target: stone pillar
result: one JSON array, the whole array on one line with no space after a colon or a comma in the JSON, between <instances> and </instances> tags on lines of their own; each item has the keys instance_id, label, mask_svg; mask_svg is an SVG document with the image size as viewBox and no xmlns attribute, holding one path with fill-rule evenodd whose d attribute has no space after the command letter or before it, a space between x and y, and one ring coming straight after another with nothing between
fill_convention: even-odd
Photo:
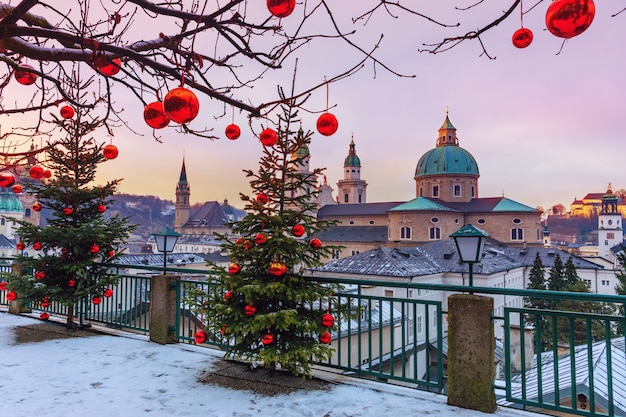
<instances>
[{"instance_id":1,"label":"stone pillar","mask_svg":"<svg viewBox=\"0 0 626 417\"><path fill-rule=\"evenodd\" d=\"M448 404L464 408L478 410L484 412L496 412L496 400L493 380L495 373L494 353L495 349L494 327L492 318L494 305L493 298L469 294L456 294L448 297L448 365L447 369L448 377Z\"/></svg>"},{"instance_id":2,"label":"stone pillar","mask_svg":"<svg viewBox=\"0 0 626 417\"><path fill-rule=\"evenodd\" d=\"M512 372L517 373L522 371L522 360L524 360L524 370L527 371L531 369L532 364L532 360L534 356L534 329L529 327L523 327L524 337L524 353L525 357L522 359L521 344L521 327L518 325L511 325L509 330L510 340L511 370Z\"/></svg>"},{"instance_id":3,"label":"stone pillar","mask_svg":"<svg viewBox=\"0 0 626 417\"><path fill-rule=\"evenodd\" d=\"M176 284L178 277L175 275L156 275L151 278L150 301L150 314L149 333L151 341L162 344L177 343L177 336L175 331L176 325Z\"/></svg>"},{"instance_id":4,"label":"stone pillar","mask_svg":"<svg viewBox=\"0 0 626 417\"><path fill-rule=\"evenodd\" d=\"M23 298L22 299L23 294L18 293L16 299L12 301L9 301L9 307L8 311L10 314L19 315L23 313L29 313L32 311L24 305ZM15 263L11 265L11 274L15 276L22 276L23 274L24 265L21 263Z\"/></svg>"}]
</instances>

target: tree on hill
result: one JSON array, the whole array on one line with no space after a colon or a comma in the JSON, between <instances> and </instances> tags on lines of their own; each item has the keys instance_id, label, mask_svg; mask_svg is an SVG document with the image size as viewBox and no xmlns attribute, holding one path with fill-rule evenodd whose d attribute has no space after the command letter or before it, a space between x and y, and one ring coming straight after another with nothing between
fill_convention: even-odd
<instances>
[{"instance_id":1,"label":"tree on hill","mask_svg":"<svg viewBox=\"0 0 626 417\"><path fill-rule=\"evenodd\" d=\"M529 274L529 281L527 287L530 290L546 290L545 268L538 251ZM525 320L528 325L535 327L536 330L535 335L540 338L539 343L543 350L550 344L546 332L547 328L546 327L547 320L545 316L540 314L529 314L525 316ZM549 309L549 301L545 299L534 297L524 297L524 304L525 308L530 308L542 310L546 310Z\"/></svg>"},{"instance_id":2,"label":"tree on hill","mask_svg":"<svg viewBox=\"0 0 626 417\"><path fill-rule=\"evenodd\" d=\"M58 126L66 136L56 141L56 145L47 149L47 164L55 170L53 177L45 181L25 184L26 191L35 194L37 201L32 210L47 208L53 212L46 226L33 225L25 221L14 219L20 226L17 233L21 240L18 244L18 249L29 249L29 255L24 254L18 258L30 273L10 277L9 288L16 293L25 301L45 310L53 301L67 306L67 326L73 328L75 308L87 302L99 303L103 297L111 296L112 286L116 280L114 275L103 274L107 270L98 262L113 261L121 254L120 248L134 228L127 220L116 215L106 219L104 214L112 202L111 197L115 192L120 180L115 180L99 186L93 185L98 165L106 161L106 147L97 144L91 135L102 121L90 119L81 109L74 118L67 120L58 120ZM36 165L31 168L31 174L41 168ZM45 320L49 315L44 311L41 317Z\"/></svg>"}]
</instances>

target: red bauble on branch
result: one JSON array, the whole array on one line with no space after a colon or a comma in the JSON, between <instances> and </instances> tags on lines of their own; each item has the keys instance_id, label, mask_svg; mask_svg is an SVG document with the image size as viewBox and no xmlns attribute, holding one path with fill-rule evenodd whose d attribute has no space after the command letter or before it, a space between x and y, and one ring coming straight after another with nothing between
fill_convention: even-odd
<instances>
[{"instance_id":1,"label":"red bauble on branch","mask_svg":"<svg viewBox=\"0 0 626 417\"><path fill-rule=\"evenodd\" d=\"M321 343L328 344L331 342L332 337L330 332L327 331L320 335L319 339Z\"/></svg>"},{"instance_id":2,"label":"red bauble on branch","mask_svg":"<svg viewBox=\"0 0 626 417\"><path fill-rule=\"evenodd\" d=\"M30 168L29 173L29 174L33 179L37 180L41 179L44 175L44 170L41 166L35 165Z\"/></svg>"},{"instance_id":3,"label":"red bauble on branch","mask_svg":"<svg viewBox=\"0 0 626 417\"><path fill-rule=\"evenodd\" d=\"M257 310L254 306L250 305L246 305L244 309L244 314L249 317L250 317L255 315Z\"/></svg>"},{"instance_id":4,"label":"red bauble on branch","mask_svg":"<svg viewBox=\"0 0 626 417\"><path fill-rule=\"evenodd\" d=\"M256 201L262 204L265 204L269 202L269 199L267 195L263 193L259 193L256 198Z\"/></svg>"},{"instance_id":5,"label":"red bauble on branch","mask_svg":"<svg viewBox=\"0 0 626 417\"><path fill-rule=\"evenodd\" d=\"M51 171L49 170L45 170L43 174L43 178L50 178L52 175Z\"/></svg>"},{"instance_id":6,"label":"red bauble on branch","mask_svg":"<svg viewBox=\"0 0 626 417\"><path fill-rule=\"evenodd\" d=\"M277 143L278 139L278 137L277 132L270 128L267 128L262 131L260 135L260 139L261 143L265 146L273 146Z\"/></svg>"},{"instance_id":7,"label":"red bauble on branch","mask_svg":"<svg viewBox=\"0 0 626 417\"><path fill-rule=\"evenodd\" d=\"M37 280L43 280L45 277L45 272L41 271L36 271L34 274L34 278Z\"/></svg>"},{"instance_id":8,"label":"red bauble on branch","mask_svg":"<svg viewBox=\"0 0 626 417\"><path fill-rule=\"evenodd\" d=\"M6 281L2 281L1 283L0 281L0 291L2 291L6 290L6 288L8 284Z\"/></svg>"},{"instance_id":9,"label":"red bauble on branch","mask_svg":"<svg viewBox=\"0 0 626 417\"><path fill-rule=\"evenodd\" d=\"M513 34L512 41L513 45L518 48L525 48L531 44L533 40L533 34L531 30L526 28L520 28Z\"/></svg>"},{"instance_id":10,"label":"red bauble on branch","mask_svg":"<svg viewBox=\"0 0 626 417\"><path fill-rule=\"evenodd\" d=\"M287 270L287 268L285 264L281 262L272 262L269 267L268 271L271 275L279 277L285 274Z\"/></svg>"},{"instance_id":11,"label":"red bauble on branch","mask_svg":"<svg viewBox=\"0 0 626 417\"><path fill-rule=\"evenodd\" d=\"M300 237L304 235L305 233L305 229L303 225L301 224L297 224L292 227L292 234L296 237Z\"/></svg>"},{"instance_id":12,"label":"red bauble on branch","mask_svg":"<svg viewBox=\"0 0 626 417\"><path fill-rule=\"evenodd\" d=\"M226 127L225 132L226 137L231 140L235 140L239 138L241 133L241 131L239 127L235 124L231 124Z\"/></svg>"},{"instance_id":13,"label":"red bauble on branch","mask_svg":"<svg viewBox=\"0 0 626 417\"><path fill-rule=\"evenodd\" d=\"M243 243L243 245L244 249L248 249L252 248L254 244L253 243L251 240L247 239L245 239Z\"/></svg>"},{"instance_id":14,"label":"red bauble on branch","mask_svg":"<svg viewBox=\"0 0 626 417\"><path fill-rule=\"evenodd\" d=\"M72 207L65 207L63 210L63 214L66 215L71 215L74 211Z\"/></svg>"},{"instance_id":15,"label":"red bauble on branch","mask_svg":"<svg viewBox=\"0 0 626 417\"><path fill-rule=\"evenodd\" d=\"M92 303L95 305L97 305L101 303L102 302L102 298L99 296L94 296L92 299Z\"/></svg>"},{"instance_id":16,"label":"red bauble on branch","mask_svg":"<svg viewBox=\"0 0 626 417\"><path fill-rule=\"evenodd\" d=\"M117 158L119 152L117 147L112 144L108 144L110 145L106 145L103 149L103 156L107 159L111 160Z\"/></svg>"},{"instance_id":17,"label":"red bauble on branch","mask_svg":"<svg viewBox=\"0 0 626 417\"><path fill-rule=\"evenodd\" d=\"M29 70L33 70L33 67L26 64L22 64L19 69L15 70L14 77L20 84L25 85L31 85L35 82L37 78L36 74Z\"/></svg>"},{"instance_id":18,"label":"red bauble on branch","mask_svg":"<svg viewBox=\"0 0 626 417\"><path fill-rule=\"evenodd\" d=\"M41 211L42 207L43 206L39 203L37 202L35 203L34 203L32 207L33 211L37 212Z\"/></svg>"},{"instance_id":19,"label":"red bauble on branch","mask_svg":"<svg viewBox=\"0 0 626 417\"><path fill-rule=\"evenodd\" d=\"M185 124L190 122L199 114L199 102L195 94L191 91L182 87L178 87L168 92L163 101L164 110L166 115L173 121L180 124Z\"/></svg>"},{"instance_id":20,"label":"red bauble on branch","mask_svg":"<svg viewBox=\"0 0 626 417\"><path fill-rule=\"evenodd\" d=\"M321 321L322 325L327 328L331 328L334 324L335 321L333 316L331 314L327 313L322 316Z\"/></svg>"},{"instance_id":21,"label":"red bauble on branch","mask_svg":"<svg viewBox=\"0 0 626 417\"><path fill-rule=\"evenodd\" d=\"M68 283L68 287L74 287L76 284L76 280L72 279L69 279L67 285Z\"/></svg>"},{"instance_id":22,"label":"red bauble on branch","mask_svg":"<svg viewBox=\"0 0 626 417\"><path fill-rule=\"evenodd\" d=\"M13 301L14 300L17 298L17 294L13 291L8 291L6 295L6 299L9 301Z\"/></svg>"},{"instance_id":23,"label":"red bauble on branch","mask_svg":"<svg viewBox=\"0 0 626 417\"><path fill-rule=\"evenodd\" d=\"M13 193L18 194L22 193L23 189L22 185L18 184L16 186L15 184L12 188Z\"/></svg>"},{"instance_id":24,"label":"red bauble on branch","mask_svg":"<svg viewBox=\"0 0 626 417\"><path fill-rule=\"evenodd\" d=\"M234 275L238 274L241 270L241 266L239 264L235 263L231 263L229 266L229 274Z\"/></svg>"},{"instance_id":25,"label":"red bauble on branch","mask_svg":"<svg viewBox=\"0 0 626 417\"><path fill-rule=\"evenodd\" d=\"M98 245L95 244L90 247L90 253L94 254L98 253L100 249Z\"/></svg>"},{"instance_id":26,"label":"red bauble on branch","mask_svg":"<svg viewBox=\"0 0 626 417\"><path fill-rule=\"evenodd\" d=\"M40 319L45 321L49 319L50 318L50 314L46 312L42 312L39 317Z\"/></svg>"},{"instance_id":27,"label":"red bauble on branch","mask_svg":"<svg viewBox=\"0 0 626 417\"><path fill-rule=\"evenodd\" d=\"M66 105L61 107L60 112L61 117L62 117L65 119L71 119L75 114L75 110L70 106Z\"/></svg>"},{"instance_id":28,"label":"red bauble on branch","mask_svg":"<svg viewBox=\"0 0 626 417\"><path fill-rule=\"evenodd\" d=\"M155 129L161 129L166 127L170 124L170 119L165 112L164 106L162 102L157 101L149 104L144 108L143 116L145 121L147 125Z\"/></svg>"},{"instance_id":29,"label":"red bauble on branch","mask_svg":"<svg viewBox=\"0 0 626 417\"><path fill-rule=\"evenodd\" d=\"M273 16L281 18L289 16L294 10L296 5L296 0L267 0L266 4L269 11Z\"/></svg>"},{"instance_id":30,"label":"red bauble on branch","mask_svg":"<svg viewBox=\"0 0 626 417\"><path fill-rule=\"evenodd\" d=\"M233 291L227 290L224 295L224 300L225 302L229 302L233 297L234 295Z\"/></svg>"},{"instance_id":31,"label":"red bauble on branch","mask_svg":"<svg viewBox=\"0 0 626 417\"><path fill-rule=\"evenodd\" d=\"M98 66L97 69L99 72L106 76L113 76L120 72L121 64L121 59L119 58L114 58L110 62L106 62L103 64Z\"/></svg>"},{"instance_id":32,"label":"red bauble on branch","mask_svg":"<svg viewBox=\"0 0 626 417\"><path fill-rule=\"evenodd\" d=\"M32 246L34 250L40 250L42 247L42 243L38 241L34 242Z\"/></svg>"},{"instance_id":33,"label":"red bauble on branch","mask_svg":"<svg viewBox=\"0 0 626 417\"><path fill-rule=\"evenodd\" d=\"M266 235L263 233L258 233L255 237L255 243L258 245L262 245L266 243L267 241L267 235Z\"/></svg>"},{"instance_id":34,"label":"red bauble on branch","mask_svg":"<svg viewBox=\"0 0 626 417\"><path fill-rule=\"evenodd\" d=\"M333 114L327 112L320 115L317 121L316 126L319 133L325 136L329 136L334 134L338 129L338 122L336 118Z\"/></svg>"},{"instance_id":35,"label":"red bauble on branch","mask_svg":"<svg viewBox=\"0 0 626 417\"><path fill-rule=\"evenodd\" d=\"M48 297L44 297L41 302L41 306L45 308L49 307L51 304L51 302Z\"/></svg>"},{"instance_id":36,"label":"red bauble on branch","mask_svg":"<svg viewBox=\"0 0 626 417\"><path fill-rule=\"evenodd\" d=\"M207 339L207 334L203 330L199 330L195 332L194 336L194 340L196 344L200 344L204 343Z\"/></svg>"},{"instance_id":37,"label":"red bauble on branch","mask_svg":"<svg viewBox=\"0 0 626 417\"><path fill-rule=\"evenodd\" d=\"M275 338L274 334L267 332L269 333L264 334L262 337L261 341L263 345L267 346L275 342Z\"/></svg>"},{"instance_id":38,"label":"red bauble on branch","mask_svg":"<svg viewBox=\"0 0 626 417\"><path fill-rule=\"evenodd\" d=\"M549 6L546 13L546 25L549 31L554 35L558 37L568 39L583 33L591 24L595 15L595 5L593 0L555 0Z\"/></svg>"},{"instance_id":39,"label":"red bauble on branch","mask_svg":"<svg viewBox=\"0 0 626 417\"><path fill-rule=\"evenodd\" d=\"M26 245L22 242L18 242L16 245L17 249L21 251L25 249L26 247Z\"/></svg>"},{"instance_id":40,"label":"red bauble on branch","mask_svg":"<svg viewBox=\"0 0 626 417\"><path fill-rule=\"evenodd\" d=\"M316 238L312 238L309 243L310 247L314 249L318 249L322 247L322 243L320 239Z\"/></svg>"},{"instance_id":41,"label":"red bauble on branch","mask_svg":"<svg viewBox=\"0 0 626 417\"><path fill-rule=\"evenodd\" d=\"M104 213L106 210L106 206L102 204L100 204L97 208L97 212L100 213Z\"/></svg>"},{"instance_id":42,"label":"red bauble on branch","mask_svg":"<svg viewBox=\"0 0 626 417\"><path fill-rule=\"evenodd\" d=\"M0 187L8 188L15 184L16 180L14 175L12 173L8 172L3 172L1 173L0 174Z\"/></svg>"},{"instance_id":43,"label":"red bauble on branch","mask_svg":"<svg viewBox=\"0 0 626 417\"><path fill-rule=\"evenodd\" d=\"M104 297L108 298L112 297L113 293L113 290L110 288L108 288L104 290L103 295Z\"/></svg>"}]
</instances>

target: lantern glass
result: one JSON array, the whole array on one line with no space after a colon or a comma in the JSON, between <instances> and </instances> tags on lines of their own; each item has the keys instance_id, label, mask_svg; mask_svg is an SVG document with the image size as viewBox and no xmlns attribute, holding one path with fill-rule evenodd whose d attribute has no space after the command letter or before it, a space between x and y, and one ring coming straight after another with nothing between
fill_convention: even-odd
<instances>
[{"instance_id":1,"label":"lantern glass","mask_svg":"<svg viewBox=\"0 0 626 417\"><path fill-rule=\"evenodd\" d=\"M465 263L476 263L481 261L483 254L484 247L488 233L470 224L464 226L456 232L449 236L454 239L461 261Z\"/></svg>"},{"instance_id":2,"label":"lantern glass","mask_svg":"<svg viewBox=\"0 0 626 417\"><path fill-rule=\"evenodd\" d=\"M164 253L173 252L175 246L177 242L178 237L180 237L180 234L169 228L166 228L164 232L158 233L153 233L152 235L155 239L157 250Z\"/></svg>"}]
</instances>

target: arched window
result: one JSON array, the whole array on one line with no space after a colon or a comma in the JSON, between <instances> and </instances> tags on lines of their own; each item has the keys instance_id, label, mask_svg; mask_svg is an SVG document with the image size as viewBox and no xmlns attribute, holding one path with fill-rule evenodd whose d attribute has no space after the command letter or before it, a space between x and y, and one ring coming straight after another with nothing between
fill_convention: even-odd
<instances>
[{"instance_id":1,"label":"arched window","mask_svg":"<svg viewBox=\"0 0 626 417\"><path fill-rule=\"evenodd\" d=\"M347 203L349 202L349 194L345 194L344 197L344 202Z\"/></svg>"},{"instance_id":2,"label":"arched window","mask_svg":"<svg viewBox=\"0 0 626 417\"><path fill-rule=\"evenodd\" d=\"M361 203L362 203L362 196L360 193L358 196L358 202Z\"/></svg>"},{"instance_id":3,"label":"arched window","mask_svg":"<svg viewBox=\"0 0 626 417\"><path fill-rule=\"evenodd\" d=\"M521 228L512 228L511 231L511 240L515 240L513 241L519 240L523 240L524 238L523 233L523 229Z\"/></svg>"},{"instance_id":4,"label":"arched window","mask_svg":"<svg viewBox=\"0 0 626 417\"><path fill-rule=\"evenodd\" d=\"M400 238L403 239L411 239L411 228L405 226L400 229Z\"/></svg>"},{"instance_id":5,"label":"arched window","mask_svg":"<svg viewBox=\"0 0 626 417\"><path fill-rule=\"evenodd\" d=\"M429 228L429 239L432 240L440 240L441 238L441 228L437 227L438 226L434 226Z\"/></svg>"}]
</instances>

